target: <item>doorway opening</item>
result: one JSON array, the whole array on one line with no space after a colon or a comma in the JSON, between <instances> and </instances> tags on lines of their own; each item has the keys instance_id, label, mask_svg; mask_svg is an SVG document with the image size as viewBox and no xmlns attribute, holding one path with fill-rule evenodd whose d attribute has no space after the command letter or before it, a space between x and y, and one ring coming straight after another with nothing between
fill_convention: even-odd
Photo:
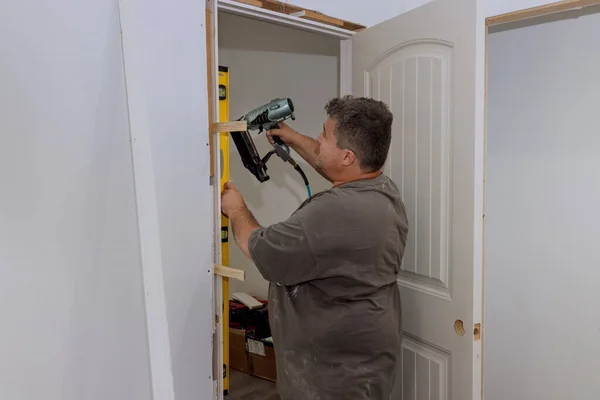
<instances>
[{"instance_id":1,"label":"doorway opening","mask_svg":"<svg viewBox=\"0 0 600 400\"><path fill-rule=\"evenodd\" d=\"M596 116L600 103L600 47L596 44L600 33L600 5L506 24L489 28L488 45L487 127L485 241L485 282L484 395L486 400L513 398L591 398L600 391L600 382L594 377L600 355L597 319L591 316L589 306L600 301L596 283L600 278L600 258L595 241L600 235L599 221L600 187L597 174L600 169L600 128Z\"/></svg>"}]
</instances>

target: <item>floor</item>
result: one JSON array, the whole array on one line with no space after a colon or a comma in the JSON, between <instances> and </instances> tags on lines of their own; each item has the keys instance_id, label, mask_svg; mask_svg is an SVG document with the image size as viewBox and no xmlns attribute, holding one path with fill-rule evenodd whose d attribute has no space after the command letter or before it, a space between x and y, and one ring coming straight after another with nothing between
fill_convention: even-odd
<instances>
[{"instance_id":1,"label":"floor","mask_svg":"<svg viewBox=\"0 0 600 400\"><path fill-rule=\"evenodd\" d=\"M230 370L230 394L223 399L228 400L281 400L276 390L276 386L274 382L269 381L258 378L252 376L235 370Z\"/></svg>"}]
</instances>

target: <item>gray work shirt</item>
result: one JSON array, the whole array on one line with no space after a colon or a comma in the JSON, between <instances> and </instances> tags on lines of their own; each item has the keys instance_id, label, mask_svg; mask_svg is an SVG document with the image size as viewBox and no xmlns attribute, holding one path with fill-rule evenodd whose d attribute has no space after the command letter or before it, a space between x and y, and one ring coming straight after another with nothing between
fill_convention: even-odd
<instances>
[{"instance_id":1,"label":"gray work shirt","mask_svg":"<svg viewBox=\"0 0 600 400\"><path fill-rule=\"evenodd\" d=\"M375 178L351 182L317 194L303 203L286 221L253 231L249 241L250 253L262 276L271 283L269 290L269 317L277 363L277 386L282 400L336 400L389 399L395 379L401 341L401 308L397 278L405 248L408 226L404 205L396 185L384 174Z\"/></svg>"}]
</instances>

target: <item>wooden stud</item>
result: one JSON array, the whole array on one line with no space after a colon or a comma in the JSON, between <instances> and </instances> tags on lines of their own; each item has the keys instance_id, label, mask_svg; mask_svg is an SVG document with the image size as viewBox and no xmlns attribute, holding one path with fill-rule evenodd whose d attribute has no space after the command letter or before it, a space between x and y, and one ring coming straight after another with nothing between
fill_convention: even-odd
<instances>
[{"instance_id":1,"label":"wooden stud","mask_svg":"<svg viewBox=\"0 0 600 400\"><path fill-rule=\"evenodd\" d=\"M520 10L486 18L486 25L489 26L513 22L519 21L571 10L575 10L597 5L600 5L600 0L564 0L536 7Z\"/></svg>"},{"instance_id":2,"label":"wooden stud","mask_svg":"<svg viewBox=\"0 0 600 400\"><path fill-rule=\"evenodd\" d=\"M304 9L289 3L275 0L261 0L263 4L263 8L273 11L285 14L292 14L298 12L305 10Z\"/></svg>"},{"instance_id":3,"label":"wooden stud","mask_svg":"<svg viewBox=\"0 0 600 400\"><path fill-rule=\"evenodd\" d=\"M237 279L241 281L245 280L245 270L236 269L216 264L214 266L214 274L219 276L228 278Z\"/></svg>"},{"instance_id":4,"label":"wooden stud","mask_svg":"<svg viewBox=\"0 0 600 400\"><path fill-rule=\"evenodd\" d=\"M258 0L237 0L238 2L243 3L249 5L255 6L261 8L263 7L263 5L262 1Z\"/></svg>"},{"instance_id":5,"label":"wooden stud","mask_svg":"<svg viewBox=\"0 0 600 400\"><path fill-rule=\"evenodd\" d=\"M228 122L223 122L213 123L211 126L211 133L237 132L243 131L247 131L247 121L230 121Z\"/></svg>"},{"instance_id":6,"label":"wooden stud","mask_svg":"<svg viewBox=\"0 0 600 400\"><path fill-rule=\"evenodd\" d=\"M359 32L364 30L368 27L358 24L352 22L344 21L344 25L343 28L354 32Z\"/></svg>"}]
</instances>

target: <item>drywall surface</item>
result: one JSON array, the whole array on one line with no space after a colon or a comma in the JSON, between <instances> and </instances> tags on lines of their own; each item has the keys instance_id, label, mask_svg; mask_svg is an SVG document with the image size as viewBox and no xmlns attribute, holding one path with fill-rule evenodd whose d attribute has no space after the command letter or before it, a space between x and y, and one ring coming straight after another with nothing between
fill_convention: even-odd
<instances>
[{"instance_id":1,"label":"drywall surface","mask_svg":"<svg viewBox=\"0 0 600 400\"><path fill-rule=\"evenodd\" d=\"M237 119L246 112L277 97L290 97L295 104L297 120L289 123L296 130L316 138L322 130L322 125L326 117L324 106L329 99L339 95L339 40L224 13L219 14L219 62L230 68L230 119ZM267 225L284 220L307 198L307 192L301 177L292 167L275 156L268 162L268 171L272 180L261 184L243 166L234 144L231 140L230 177L241 191L260 224ZM231 293L240 290L266 299L268 285L251 262L240 251L232 240L230 246L230 265L247 270L245 282L231 281ZM330 184L294 153L295 158L307 175L313 193L328 188ZM262 157L272 148L263 133L253 135L259 153Z\"/></svg>"},{"instance_id":2,"label":"drywall surface","mask_svg":"<svg viewBox=\"0 0 600 400\"><path fill-rule=\"evenodd\" d=\"M28 2L10 1L0 5L0 167L1 196L0 203L0 398L62 400L151 399L147 339L133 176L117 1L94 2L33 0Z\"/></svg>"},{"instance_id":3,"label":"drywall surface","mask_svg":"<svg viewBox=\"0 0 600 400\"><path fill-rule=\"evenodd\" d=\"M572 398L595 399L600 392L600 381L597 376L600 368L600 324L598 316L600 269L600 255L597 242L600 237L600 188L598 176L600 169L600 137L598 125L600 50L596 42L600 34L600 14L492 34L489 38L488 130L484 344L485 400L526 399L560 400Z\"/></svg>"},{"instance_id":4,"label":"drywall surface","mask_svg":"<svg viewBox=\"0 0 600 400\"><path fill-rule=\"evenodd\" d=\"M213 207L208 140L205 32L205 3L192 0L177 1L177 6L161 0L144 0L139 22L141 49L144 59L145 94L147 102L158 208L162 258L168 317L175 396L177 400L212 399L212 332L213 318L212 291L214 278L212 271Z\"/></svg>"},{"instance_id":5,"label":"drywall surface","mask_svg":"<svg viewBox=\"0 0 600 400\"><path fill-rule=\"evenodd\" d=\"M314 9L331 16L342 19L362 24L366 26L371 26L427 3L430 0L374 0L368 3L363 0L291 0L290 3L310 9ZM479 0L484 2L485 16L492 16L523 9L550 3L554 1L542 0Z\"/></svg>"},{"instance_id":6,"label":"drywall surface","mask_svg":"<svg viewBox=\"0 0 600 400\"><path fill-rule=\"evenodd\" d=\"M0 296L0 399L96 400L147 399L152 397L136 201L117 0L93 3L62 0L52 3L38 1L1 3L0 9L0 183ZM168 317L173 375L176 399L212 399L212 255L212 189L209 185L209 164L204 17L204 3L184 0L175 7L159 0L150 0L134 20L145 67L142 71L151 138Z\"/></svg>"}]
</instances>

